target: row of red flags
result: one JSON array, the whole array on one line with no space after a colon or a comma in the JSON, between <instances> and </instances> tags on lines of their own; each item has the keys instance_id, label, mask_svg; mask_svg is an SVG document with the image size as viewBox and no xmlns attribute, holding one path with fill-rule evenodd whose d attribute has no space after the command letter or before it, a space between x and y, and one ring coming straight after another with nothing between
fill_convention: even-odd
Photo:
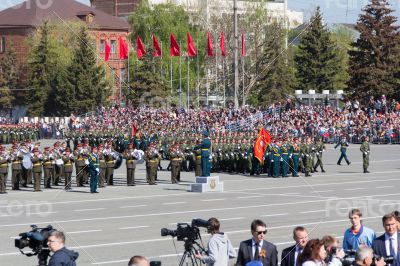
<instances>
[{"instance_id":1,"label":"row of red flags","mask_svg":"<svg viewBox=\"0 0 400 266\"><path fill-rule=\"evenodd\" d=\"M170 37L170 57L180 56L180 46L179 46L175 36L171 32ZM120 59L128 59L129 47L127 41L122 37L119 38ZM189 57L193 57L197 56L197 51L190 33L187 33L187 54ZM146 55L147 52L143 43L139 35L136 38L136 51L138 59ZM152 37L153 47L153 57L162 57L162 52L159 43L155 35L153 33ZM209 57L215 56L213 46L213 44L210 32L207 32L207 53ZM225 36L224 32L221 32L220 39L220 47L221 55L225 57L227 55L225 47ZM111 49L110 45L106 39L105 44L105 61L109 60ZM242 37L241 52L242 56L245 56L245 49L244 34L242 31Z\"/></svg>"}]
</instances>

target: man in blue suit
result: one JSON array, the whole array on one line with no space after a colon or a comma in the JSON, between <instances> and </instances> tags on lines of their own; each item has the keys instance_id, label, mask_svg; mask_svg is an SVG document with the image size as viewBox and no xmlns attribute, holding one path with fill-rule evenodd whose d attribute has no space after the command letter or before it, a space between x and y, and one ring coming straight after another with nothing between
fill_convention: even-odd
<instances>
[{"instance_id":1,"label":"man in blue suit","mask_svg":"<svg viewBox=\"0 0 400 266\"><path fill-rule=\"evenodd\" d=\"M295 245L289 247L284 249L282 252L281 259L281 266L296 266L297 264L296 262L299 255L301 254L309 239L307 230L303 227L302 226L298 226L294 228L293 233L293 238L296 242Z\"/></svg>"},{"instance_id":2,"label":"man in blue suit","mask_svg":"<svg viewBox=\"0 0 400 266\"><path fill-rule=\"evenodd\" d=\"M400 250L399 252L400 244L400 234L398 231L398 223L397 218L394 212L384 215L382 219L384 229L385 233L375 239L372 245L373 250L376 255L386 258L389 257L393 257L394 261L393 266L400 266Z\"/></svg>"}]
</instances>

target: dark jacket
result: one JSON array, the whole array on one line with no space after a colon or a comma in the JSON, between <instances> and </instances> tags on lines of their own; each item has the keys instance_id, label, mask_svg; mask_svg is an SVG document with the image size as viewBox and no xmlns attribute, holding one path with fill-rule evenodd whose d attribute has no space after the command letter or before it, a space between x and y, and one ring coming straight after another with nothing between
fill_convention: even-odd
<instances>
[{"instance_id":1,"label":"dark jacket","mask_svg":"<svg viewBox=\"0 0 400 266\"><path fill-rule=\"evenodd\" d=\"M277 249L275 245L265 240L264 239L262 248L261 252L263 249L267 257L262 257L261 260L263 266L277 266L278 264L278 254ZM252 239L250 239L240 243L237 260L236 266L243 266L247 264L245 263L252 261L254 257L253 255L252 248Z\"/></svg>"},{"instance_id":2,"label":"dark jacket","mask_svg":"<svg viewBox=\"0 0 400 266\"><path fill-rule=\"evenodd\" d=\"M282 252L281 259L281 266L295 266L296 264L295 257L296 249L296 245L294 245L287 248L285 248Z\"/></svg>"},{"instance_id":3,"label":"dark jacket","mask_svg":"<svg viewBox=\"0 0 400 266\"><path fill-rule=\"evenodd\" d=\"M75 260L78 258L79 254L80 253L74 252L76 251L69 250L64 247L64 248L61 249L55 252L52 256L49 262L48 266L76 266Z\"/></svg>"}]
</instances>

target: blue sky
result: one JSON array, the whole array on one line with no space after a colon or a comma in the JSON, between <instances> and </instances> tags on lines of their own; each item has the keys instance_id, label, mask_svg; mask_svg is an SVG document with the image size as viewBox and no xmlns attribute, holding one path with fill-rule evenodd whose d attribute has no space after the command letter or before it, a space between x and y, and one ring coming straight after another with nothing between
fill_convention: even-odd
<instances>
[{"instance_id":1,"label":"blue sky","mask_svg":"<svg viewBox=\"0 0 400 266\"><path fill-rule=\"evenodd\" d=\"M325 21L330 24L335 23L355 23L357 20L362 8L369 3L369 0L288 0L289 9L299 11L303 11L306 19L309 18L312 13L318 5L321 7ZM4 9L19 3L23 2L25 0L0 0L0 10ZM394 15L400 18L400 12L398 11L400 8L400 0L388 0L392 7L395 11ZM76 0L78 1L89 5L89 0ZM56 0L40 0L42 4L46 1L58 1Z\"/></svg>"}]
</instances>

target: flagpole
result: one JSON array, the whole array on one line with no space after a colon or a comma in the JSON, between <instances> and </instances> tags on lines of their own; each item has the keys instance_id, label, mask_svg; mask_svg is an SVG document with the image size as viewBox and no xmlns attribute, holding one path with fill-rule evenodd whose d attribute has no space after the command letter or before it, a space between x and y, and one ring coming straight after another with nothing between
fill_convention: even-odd
<instances>
[{"instance_id":1,"label":"flagpole","mask_svg":"<svg viewBox=\"0 0 400 266\"><path fill-rule=\"evenodd\" d=\"M180 60L179 65L179 92L180 104L180 108L182 108L182 69L181 65L182 57L180 52L179 55ZM179 47L181 47L181 43L180 41Z\"/></svg>"},{"instance_id":2,"label":"flagpole","mask_svg":"<svg viewBox=\"0 0 400 266\"><path fill-rule=\"evenodd\" d=\"M216 75L215 79L216 85L216 90L214 91L218 91L218 54L217 50L215 54L216 68ZM217 38L216 38L217 40L219 39Z\"/></svg>"},{"instance_id":3,"label":"flagpole","mask_svg":"<svg viewBox=\"0 0 400 266\"><path fill-rule=\"evenodd\" d=\"M242 56L242 87L243 85L242 92L243 90L242 94L243 92L242 97L242 107L246 106L245 105L245 80L244 65L244 56Z\"/></svg>"},{"instance_id":4,"label":"flagpole","mask_svg":"<svg viewBox=\"0 0 400 266\"><path fill-rule=\"evenodd\" d=\"M188 55L188 73L187 80L188 78L187 83L187 111L189 114L190 100L190 57Z\"/></svg>"},{"instance_id":5,"label":"flagpole","mask_svg":"<svg viewBox=\"0 0 400 266\"><path fill-rule=\"evenodd\" d=\"M226 105L226 90L225 75L225 59L222 60L223 77L223 106L225 109Z\"/></svg>"},{"instance_id":6,"label":"flagpole","mask_svg":"<svg viewBox=\"0 0 400 266\"><path fill-rule=\"evenodd\" d=\"M170 77L171 91L171 95L173 92L173 83L172 78L173 74L172 69L172 56L170 56Z\"/></svg>"},{"instance_id":7,"label":"flagpole","mask_svg":"<svg viewBox=\"0 0 400 266\"><path fill-rule=\"evenodd\" d=\"M206 104L208 109L209 101L208 93L209 91L209 86L208 73L207 66L206 69Z\"/></svg>"},{"instance_id":8,"label":"flagpole","mask_svg":"<svg viewBox=\"0 0 400 266\"><path fill-rule=\"evenodd\" d=\"M199 108L199 88L200 84L199 69L199 57L197 54L197 108ZM197 34L196 47L198 47L198 31Z\"/></svg>"},{"instance_id":9,"label":"flagpole","mask_svg":"<svg viewBox=\"0 0 400 266\"><path fill-rule=\"evenodd\" d=\"M163 61L162 46L162 42L160 42L161 44L161 52L160 61L161 59L160 64L160 74L162 78L163 76Z\"/></svg>"}]
</instances>

